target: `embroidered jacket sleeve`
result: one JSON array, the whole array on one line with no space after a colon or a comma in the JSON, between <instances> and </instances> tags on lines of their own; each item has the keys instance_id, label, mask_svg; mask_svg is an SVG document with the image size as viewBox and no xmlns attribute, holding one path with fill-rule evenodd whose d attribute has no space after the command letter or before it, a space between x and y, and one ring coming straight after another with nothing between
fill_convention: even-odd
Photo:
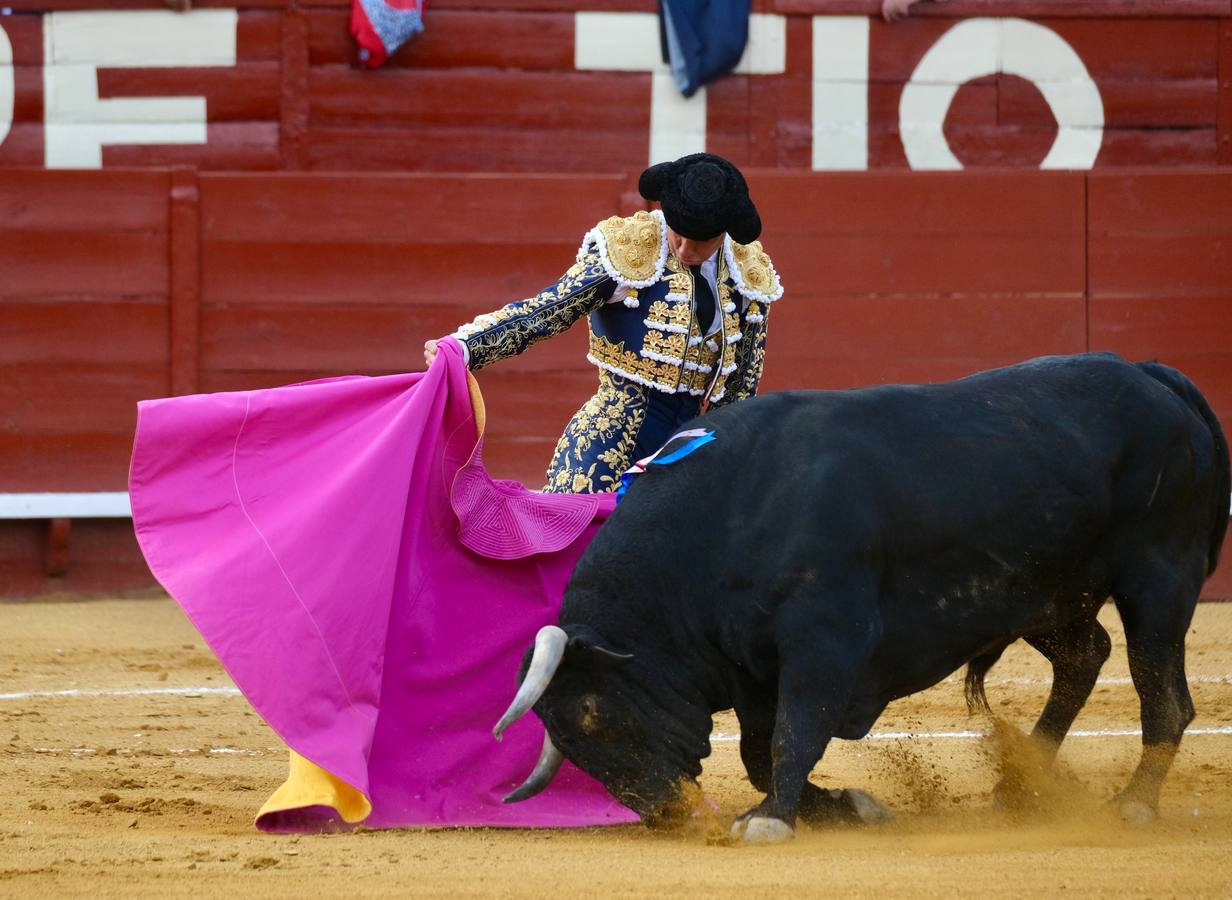
<instances>
[{"instance_id":1,"label":"embroidered jacket sleeve","mask_svg":"<svg viewBox=\"0 0 1232 900\"><path fill-rule=\"evenodd\" d=\"M557 282L530 298L513 302L491 313L484 314L459 328L452 336L465 343L468 355L468 368L477 370L490 364L519 354L535 343L565 331L577 321L610 300L617 286L604 267L597 247L592 245L580 254L578 260Z\"/></svg>"},{"instance_id":2,"label":"embroidered jacket sleeve","mask_svg":"<svg viewBox=\"0 0 1232 900\"><path fill-rule=\"evenodd\" d=\"M741 330L741 337L735 347L735 370L727 377L722 395L709 403L710 408L716 408L756 395L764 366L766 333L770 304L753 301L749 304Z\"/></svg>"}]
</instances>

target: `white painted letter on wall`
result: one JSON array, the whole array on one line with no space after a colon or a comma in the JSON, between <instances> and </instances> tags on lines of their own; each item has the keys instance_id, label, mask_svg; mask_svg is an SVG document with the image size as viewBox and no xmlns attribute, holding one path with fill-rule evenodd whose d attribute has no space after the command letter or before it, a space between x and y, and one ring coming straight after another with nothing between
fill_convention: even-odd
<instances>
[{"instance_id":1,"label":"white painted letter on wall","mask_svg":"<svg viewBox=\"0 0 1232 900\"><path fill-rule=\"evenodd\" d=\"M597 70L650 72L652 81L649 150L649 165L706 150L706 88L702 87L691 98L685 99L677 88L669 67L661 58L658 17L653 13L599 12L580 12L575 14L575 67L579 70ZM751 14L748 44L734 72L738 74L780 74L786 70L786 18L780 15Z\"/></svg>"},{"instance_id":2,"label":"white painted letter on wall","mask_svg":"<svg viewBox=\"0 0 1232 900\"><path fill-rule=\"evenodd\" d=\"M955 25L924 55L902 93L899 112L901 137L909 164L916 169L959 169L963 167L949 146L943 132L944 119L957 91L967 81L999 73L1011 74L1032 82L1041 91L1058 124L1058 134L1040 168L1091 169L1102 145L1104 113L1100 92L1077 53L1059 34L1041 25L1021 19L973 18Z\"/></svg>"},{"instance_id":3,"label":"white painted letter on wall","mask_svg":"<svg viewBox=\"0 0 1232 900\"><path fill-rule=\"evenodd\" d=\"M169 11L59 12L44 15L45 163L48 168L102 168L102 146L124 144L197 144L206 142L206 106L204 97L98 98L97 68L232 66L236 63L237 12L233 9L211 9L178 14Z\"/></svg>"},{"instance_id":4,"label":"white painted letter on wall","mask_svg":"<svg viewBox=\"0 0 1232 900\"><path fill-rule=\"evenodd\" d=\"M0 26L0 143L4 142L12 125L15 103L15 87L12 46L7 34L4 29Z\"/></svg>"},{"instance_id":5,"label":"white painted letter on wall","mask_svg":"<svg viewBox=\"0 0 1232 900\"><path fill-rule=\"evenodd\" d=\"M812 169L817 170L865 170L868 165L868 102L870 21L866 16L814 16L813 20L812 99Z\"/></svg>"}]
</instances>

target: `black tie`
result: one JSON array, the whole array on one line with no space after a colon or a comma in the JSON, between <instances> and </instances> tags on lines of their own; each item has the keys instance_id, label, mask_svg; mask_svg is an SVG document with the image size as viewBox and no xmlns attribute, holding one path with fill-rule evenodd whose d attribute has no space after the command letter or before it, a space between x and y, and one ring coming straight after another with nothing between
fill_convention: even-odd
<instances>
[{"instance_id":1,"label":"black tie","mask_svg":"<svg viewBox=\"0 0 1232 900\"><path fill-rule=\"evenodd\" d=\"M715 300L708 281L701 273L700 266L693 266L689 268L693 275L695 287L694 291L695 307L701 333L705 335L709 330L715 315Z\"/></svg>"}]
</instances>

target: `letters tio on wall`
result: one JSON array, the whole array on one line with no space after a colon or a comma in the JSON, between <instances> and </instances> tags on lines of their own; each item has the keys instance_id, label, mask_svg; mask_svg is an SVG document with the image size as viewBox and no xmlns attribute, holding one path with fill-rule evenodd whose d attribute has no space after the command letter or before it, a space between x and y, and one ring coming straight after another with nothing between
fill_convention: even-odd
<instances>
[{"instance_id":1,"label":"letters tio on wall","mask_svg":"<svg viewBox=\"0 0 1232 900\"><path fill-rule=\"evenodd\" d=\"M168 11L54 12L43 15L44 162L47 168L101 168L103 146L145 144L203 144L208 140L206 102L204 96L99 98L97 73L100 68L235 66L238 15L235 9L205 9L179 15ZM899 106L899 128L908 163L914 169L961 169L944 135L942 124L959 87L973 79L1003 73L1027 79L1042 93L1057 123L1057 136L1040 167L1090 169L1103 142L1104 112L1100 92L1079 56L1060 35L1045 26L1018 18L972 18L958 21L925 52L903 90ZM585 71L635 71L651 73L648 163L706 149L706 88L687 100L680 95L660 55L657 17L654 13L580 12L575 14L575 69ZM816 16L812 18L812 169L817 170L863 170L868 168L869 18L858 16ZM784 73L786 64L786 16L756 13L751 17L749 42L736 72L770 79ZM0 18L0 144L7 138L14 119L15 91L12 44Z\"/></svg>"}]
</instances>

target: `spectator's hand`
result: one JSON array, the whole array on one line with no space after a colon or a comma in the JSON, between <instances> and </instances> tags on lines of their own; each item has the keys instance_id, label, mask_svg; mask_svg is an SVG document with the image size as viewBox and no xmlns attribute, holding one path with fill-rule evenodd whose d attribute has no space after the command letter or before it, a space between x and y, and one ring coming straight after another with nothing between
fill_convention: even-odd
<instances>
[{"instance_id":1,"label":"spectator's hand","mask_svg":"<svg viewBox=\"0 0 1232 900\"><path fill-rule=\"evenodd\" d=\"M425 364L430 368L438 351L438 340L430 340L424 343L424 354Z\"/></svg>"},{"instance_id":2,"label":"spectator's hand","mask_svg":"<svg viewBox=\"0 0 1232 900\"><path fill-rule=\"evenodd\" d=\"M882 7L882 13L883 17L888 23L908 16L909 12L909 8L915 0L883 0Z\"/></svg>"}]
</instances>

